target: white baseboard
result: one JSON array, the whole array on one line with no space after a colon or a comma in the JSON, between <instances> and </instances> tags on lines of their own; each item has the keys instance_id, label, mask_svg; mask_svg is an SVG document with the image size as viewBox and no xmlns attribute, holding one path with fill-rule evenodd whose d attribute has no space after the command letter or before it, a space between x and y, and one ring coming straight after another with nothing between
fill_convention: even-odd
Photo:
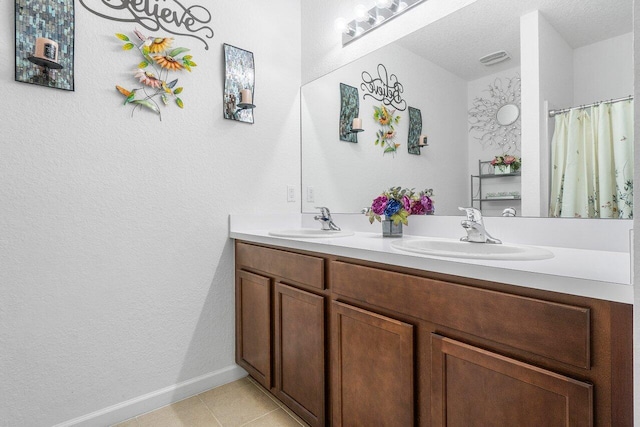
<instances>
[{"instance_id":1,"label":"white baseboard","mask_svg":"<svg viewBox=\"0 0 640 427\"><path fill-rule=\"evenodd\" d=\"M53 427L103 427L112 425L136 416L176 402L218 386L237 380L248 374L236 364L228 367L149 393L134 398L73 419L56 425Z\"/></svg>"}]
</instances>

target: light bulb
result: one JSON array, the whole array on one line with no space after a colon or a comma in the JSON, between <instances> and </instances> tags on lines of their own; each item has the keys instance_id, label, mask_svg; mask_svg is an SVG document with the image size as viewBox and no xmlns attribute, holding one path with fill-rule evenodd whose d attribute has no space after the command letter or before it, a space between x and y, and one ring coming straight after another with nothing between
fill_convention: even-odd
<instances>
[{"instance_id":1,"label":"light bulb","mask_svg":"<svg viewBox=\"0 0 640 427\"><path fill-rule=\"evenodd\" d=\"M380 8L381 9L385 9L389 8L393 4L393 0L376 0L376 7Z\"/></svg>"},{"instance_id":2,"label":"light bulb","mask_svg":"<svg viewBox=\"0 0 640 427\"><path fill-rule=\"evenodd\" d=\"M345 33L348 31L348 27L347 22L345 18L339 17L341 18L337 18L334 22L334 28L337 32L341 33Z\"/></svg>"},{"instance_id":3,"label":"light bulb","mask_svg":"<svg viewBox=\"0 0 640 427\"><path fill-rule=\"evenodd\" d=\"M354 9L354 13L356 21L361 22L367 21L369 18L368 10L367 10L366 6L362 4L358 4Z\"/></svg>"}]
</instances>

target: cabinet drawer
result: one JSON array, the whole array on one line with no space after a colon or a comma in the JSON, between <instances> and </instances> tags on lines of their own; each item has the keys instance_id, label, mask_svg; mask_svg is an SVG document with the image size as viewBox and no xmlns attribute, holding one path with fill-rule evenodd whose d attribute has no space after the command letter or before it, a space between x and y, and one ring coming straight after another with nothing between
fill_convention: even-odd
<instances>
[{"instance_id":1,"label":"cabinet drawer","mask_svg":"<svg viewBox=\"0 0 640 427\"><path fill-rule=\"evenodd\" d=\"M241 267L246 267L254 269L276 276L315 288L320 289L324 289L324 260L320 258L274 249L267 248L241 243L236 243L236 264Z\"/></svg>"},{"instance_id":2,"label":"cabinet drawer","mask_svg":"<svg viewBox=\"0 0 640 427\"><path fill-rule=\"evenodd\" d=\"M590 309L457 284L424 278L336 261L332 263L331 272L332 288L335 293L370 304L426 320L433 323L454 329L574 366L587 369L591 367L590 354Z\"/></svg>"}]
</instances>

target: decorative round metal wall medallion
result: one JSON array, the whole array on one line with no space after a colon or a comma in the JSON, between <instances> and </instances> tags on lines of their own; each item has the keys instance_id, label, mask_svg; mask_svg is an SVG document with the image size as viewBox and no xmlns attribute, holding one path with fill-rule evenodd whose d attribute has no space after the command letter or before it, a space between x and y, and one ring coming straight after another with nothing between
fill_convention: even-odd
<instances>
[{"instance_id":1,"label":"decorative round metal wall medallion","mask_svg":"<svg viewBox=\"0 0 640 427\"><path fill-rule=\"evenodd\" d=\"M488 145L500 147L504 153L517 151L521 136L520 106L521 96L521 86L520 75L510 78L498 78L488 87L489 97L485 98L476 97L469 112L470 133L475 133L474 137L484 146Z\"/></svg>"}]
</instances>

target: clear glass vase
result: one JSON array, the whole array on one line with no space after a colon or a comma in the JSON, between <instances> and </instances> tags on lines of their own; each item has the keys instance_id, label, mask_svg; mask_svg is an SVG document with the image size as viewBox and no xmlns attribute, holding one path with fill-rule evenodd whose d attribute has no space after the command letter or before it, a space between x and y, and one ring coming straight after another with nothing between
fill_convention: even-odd
<instances>
[{"instance_id":1,"label":"clear glass vase","mask_svg":"<svg viewBox=\"0 0 640 427\"><path fill-rule=\"evenodd\" d=\"M403 225L400 221L398 224L394 224L394 221L388 218L386 218L381 220L382 226L383 237L402 237L403 233L403 229L402 227Z\"/></svg>"}]
</instances>

